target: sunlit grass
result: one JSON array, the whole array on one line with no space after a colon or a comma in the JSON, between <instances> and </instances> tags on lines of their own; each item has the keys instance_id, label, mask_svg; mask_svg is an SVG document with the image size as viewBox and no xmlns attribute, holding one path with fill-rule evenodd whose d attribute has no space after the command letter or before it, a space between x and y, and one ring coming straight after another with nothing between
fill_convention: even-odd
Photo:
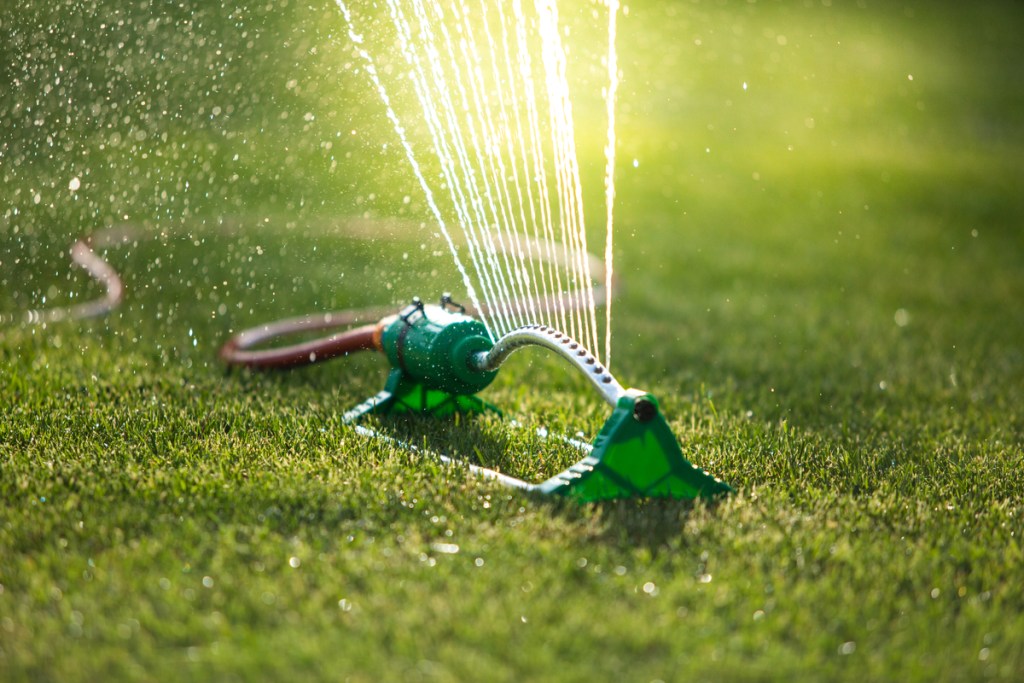
<instances>
[{"instance_id":1,"label":"sunlit grass","mask_svg":"<svg viewBox=\"0 0 1024 683\"><path fill-rule=\"evenodd\" d=\"M621 381L655 391L686 453L739 491L718 505L652 501L579 507L529 498L354 433L340 421L342 411L382 388L387 364L369 354L287 374L228 373L215 358L218 345L235 330L286 315L433 297L454 282L448 252L431 233L418 192L374 99L353 69L334 4L273 3L237 8L71 3L0 14L0 312L79 302L101 290L69 265L66 249L77 236L124 223L139 238L105 253L127 281L125 305L106 319L37 328L7 325L0 332L0 675L1 680L393 680L1016 680L1024 666L1022 573L1024 397L1024 232L1020 11L1000 4L634 2L620 24L622 67L617 260L623 287L616 302L612 367ZM594 434L607 414L590 389L555 358L536 349L514 357L483 396L526 426L514 430L493 416L461 423L380 420L387 431L537 481L561 469L574 454L538 452L535 425ZM590 218L602 216L600 68L594 69L590 4L561 3L578 45L578 120Z\"/></svg>"}]
</instances>

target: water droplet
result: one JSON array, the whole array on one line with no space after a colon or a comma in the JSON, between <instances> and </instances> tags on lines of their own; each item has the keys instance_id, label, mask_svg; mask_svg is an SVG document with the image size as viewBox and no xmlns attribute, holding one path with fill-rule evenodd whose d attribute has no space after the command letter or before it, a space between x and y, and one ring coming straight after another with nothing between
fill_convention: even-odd
<instances>
[{"instance_id":1,"label":"water droplet","mask_svg":"<svg viewBox=\"0 0 1024 683\"><path fill-rule=\"evenodd\" d=\"M458 545L453 543L434 543L429 547L433 550L439 553L446 554L457 554L460 549Z\"/></svg>"},{"instance_id":2,"label":"water droplet","mask_svg":"<svg viewBox=\"0 0 1024 683\"><path fill-rule=\"evenodd\" d=\"M68 189L73 192L77 191L81 186L81 180L77 177L73 177L69 182Z\"/></svg>"}]
</instances>

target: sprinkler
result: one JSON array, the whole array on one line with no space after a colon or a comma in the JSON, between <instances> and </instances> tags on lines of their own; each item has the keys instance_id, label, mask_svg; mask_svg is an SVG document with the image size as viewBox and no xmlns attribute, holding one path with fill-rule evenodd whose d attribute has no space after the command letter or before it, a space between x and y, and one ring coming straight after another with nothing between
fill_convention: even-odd
<instances>
[{"instance_id":1,"label":"sprinkler","mask_svg":"<svg viewBox=\"0 0 1024 683\"><path fill-rule=\"evenodd\" d=\"M491 384L504 361L515 351L535 345L556 353L582 374L613 409L593 443L564 439L585 454L579 462L542 483L531 483L467 463L473 472L525 491L561 496L584 502L624 498L647 497L684 499L709 498L732 491L729 485L686 460L654 397L645 391L624 388L580 342L547 325L529 325L515 329L492 343L485 326L445 294L438 305L426 305L417 297L396 315L387 316L374 325L366 325L320 340L278 349L250 351L252 346L297 332L351 323L351 316L332 315L330 319L298 318L240 333L223 346L221 356L228 364L262 368L292 367L371 348L386 355L391 368L384 390L344 413L343 421L370 437L384 436L358 423L367 415L419 414L437 416L498 410L475 395ZM446 463L456 462L447 456L437 456Z\"/></svg>"}]
</instances>

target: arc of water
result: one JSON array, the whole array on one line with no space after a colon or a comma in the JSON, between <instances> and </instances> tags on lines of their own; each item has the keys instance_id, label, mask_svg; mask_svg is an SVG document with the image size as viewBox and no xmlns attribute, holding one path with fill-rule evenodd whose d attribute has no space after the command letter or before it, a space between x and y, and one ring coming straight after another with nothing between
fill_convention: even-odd
<instances>
[{"instance_id":1,"label":"arc of water","mask_svg":"<svg viewBox=\"0 0 1024 683\"><path fill-rule=\"evenodd\" d=\"M525 234L527 224L533 226L535 239L537 235L537 222L539 218L533 194L533 183L529 182L529 160L527 154L521 119L516 113L524 109L520 103L519 88L509 49L507 22L502 2L498 2L497 6L505 78L507 89L499 89L502 124L509 133L506 138L510 160L510 167L520 209L520 215ZM548 289L547 279L543 268L537 268L532 249L525 253L521 240L516 243L521 257L529 266L529 276L533 291L547 293ZM528 182L520 183L519 166L516 162L517 152L512 141L510 118L515 123L515 139L519 141L518 149L519 159ZM551 321L552 311L549 298L544 296L541 305L544 315ZM510 117L506 111L504 90L508 91L509 106L514 114ZM497 60L492 60L495 67L494 80L500 84L502 77L497 71ZM496 45L488 26L486 36L488 44ZM529 209L529 221L527 218L524 203Z\"/></svg>"},{"instance_id":2,"label":"arc of water","mask_svg":"<svg viewBox=\"0 0 1024 683\"><path fill-rule=\"evenodd\" d=\"M502 173L499 169L503 164L494 155L495 131L483 93L484 84L477 70L481 60L470 47L472 33L463 15L461 25L464 29L460 40L454 42L443 21L439 21L439 29L449 54L456 55L456 45L466 65L467 76L463 79L458 68L453 69L467 115L465 121L480 171L480 179L491 216L488 226L495 225L494 229L487 232L497 240L496 251L501 255L504 279L510 283L512 290L509 304L517 321L527 320L524 302L531 297L524 290L516 268L508 261L515 260L515 255L510 246L512 242L511 235L514 225L511 208L511 201L503 187ZM433 3L434 10L442 18L443 11L439 4ZM476 121L472 117L469 112L476 113ZM516 288L519 296L514 296Z\"/></svg>"},{"instance_id":3,"label":"arc of water","mask_svg":"<svg viewBox=\"0 0 1024 683\"><path fill-rule=\"evenodd\" d=\"M439 97L448 120L453 139L457 141L456 148L466 191L470 198L479 223L476 238L482 243L493 282L497 284L497 297L493 304L502 311L504 317L513 328L523 323L516 311L516 298L503 271L501 259L507 259L507 250L492 225L500 222L493 200L495 193L489 182L480 135L469 112L480 107L473 104L457 65L452 65L452 80L463 111L468 112L462 121L456 115L457 109L451 101L451 90L445 76L437 41L421 0L414 0L413 5L420 23L421 35L430 58L431 70L435 84L435 95ZM437 26L445 41L446 54L453 54L451 40L444 23L440 21ZM470 148L475 153L476 165L470 155ZM463 137L463 132L468 133L469 145ZM495 245L495 232L499 241ZM440 11L440 7L435 4L435 10Z\"/></svg>"},{"instance_id":4,"label":"arc of water","mask_svg":"<svg viewBox=\"0 0 1024 683\"><path fill-rule=\"evenodd\" d=\"M499 193L499 201L503 214L504 240L508 241L511 264L506 263L509 275L517 285L522 298L519 302L525 319L535 319L536 309L534 302L538 297L526 272L520 236L526 224L522 204L522 195L516 175L515 180L521 225L517 219L515 207L509 188L508 172L499 140L504 139L510 155L510 164L515 174L515 158L509 139L509 128L501 80L498 74L496 53L492 52L489 61L491 76L494 80L496 106L486 106L487 90L484 75L485 61L477 47L470 21L471 14L465 2L462 2L462 31L463 39L460 43L461 51L468 64L475 65L470 69L472 89L481 117L494 184ZM488 22L487 3L480 3L484 31L489 43L493 45Z\"/></svg>"},{"instance_id":5,"label":"arc of water","mask_svg":"<svg viewBox=\"0 0 1024 683\"><path fill-rule=\"evenodd\" d=\"M558 326L563 329L568 329L568 317L564 298L562 297L563 287L559 261L555 254L556 238L550 200L550 193L547 182L547 175L542 151L543 145L540 128L540 117L536 106L537 96L533 75L533 69L526 34L526 22L521 0L513 0L512 6L516 29L516 42L520 60L520 72L524 82L524 94L523 101L526 106L532 165L535 179L539 187L539 200L540 226L535 225L535 236L537 243L543 246L549 273L549 286L553 287L555 295L552 302Z\"/></svg>"},{"instance_id":6,"label":"arc of water","mask_svg":"<svg viewBox=\"0 0 1024 683\"><path fill-rule=\"evenodd\" d=\"M432 0L385 0L410 83L431 136L443 185L452 203L481 290L475 288L406 133L395 112L373 60L355 28L346 0L336 0L362 59L455 260L475 308L480 312L492 336L527 322L537 322L538 309L552 322L597 350L599 329L588 247L571 101L555 0L535 0L529 22L521 0L511 0L511 14L502 0L494 2L500 39L496 42L488 3L452 2L448 11ZM615 34L619 0L606 0L609 12L608 86L605 92L609 126L606 148L606 287L610 292L614 187L614 103L618 80ZM539 41L541 88L537 88L529 41ZM473 21L482 18L483 36L491 50L480 49ZM605 365L611 351L609 311L605 319ZM542 134L541 107L546 107L547 142Z\"/></svg>"},{"instance_id":7,"label":"arc of water","mask_svg":"<svg viewBox=\"0 0 1024 683\"><path fill-rule=\"evenodd\" d=\"M510 317L509 303L511 298L497 261L497 251L490 237L490 222L483 200L486 191L478 187L477 171L470 158L464 134L466 130L470 130L472 148L478 149L474 131L464 122L459 120L456 105L452 100L452 89L445 74L433 29L421 3L415 0L412 5L419 24L419 34L428 57L429 72L434 84L434 97L421 105L427 107L440 102L450 132L454 141L460 175L464 185L460 192L469 198L469 203L478 224L467 224L467 228L472 228L472 239L485 256L490 278L494 282L497 296L491 303L511 325L515 325L516 321ZM458 69L453 65L454 79L464 112L469 110L465 90L458 76Z\"/></svg>"},{"instance_id":8,"label":"arc of water","mask_svg":"<svg viewBox=\"0 0 1024 683\"><path fill-rule=\"evenodd\" d=\"M485 295L485 302L500 333L516 324L507 318L501 286L494 276L495 270L492 266L493 254L488 254L482 244L477 225L485 222L480 203L472 194L476 187L472 179L472 171L461 135L461 128L454 115L455 110L432 49L427 45L427 56L433 79L428 79L418 56L412 48L412 29L396 0L388 0L388 8L399 35L402 53L411 69L410 78L434 142L435 151L440 161L443 175ZM465 190L457 172L456 168L461 168L465 181ZM441 113L435 107L435 103L440 103Z\"/></svg>"},{"instance_id":9,"label":"arc of water","mask_svg":"<svg viewBox=\"0 0 1024 683\"><path fill-rule=\"evenodd\" d=\"M549 121L556 185L559 201L558 225L561 235L562 255L569 270L567 274L570 284L568 295L578 300L570 302L569 329L571 335L579 339L587 339L581 332L582 322L577 293L572 285L578 278L572 270L573 261L571 255L573 251L572 236L573 219L566 180L562 128L563 119L559 101L557 79L558 58L553 42L559 40L555 10L553 3L542 0L535 0L534 6L537 13L538 29L540 37L545 89L547 97Z\"/></svg>"},{"instance_id":10,"label":"arc of water","mask_svg":"<svg viewBox=\"0 0 1024 683\"><path fill-rule=\"evenodd\" d=\"M440 209L416 159L414 152L407 138L405 130L393 109L388 95L378 75L374 61L367 51L361 46L363 42L362 35L354 31L351 14L344 0L336 0L348 27L349 38L357 48L357 52L364 63L364 67L385 107L388 118L392 124L406 154L407 159L424 193L426 201L451 252L456 266L459 271L468 294L475 307L480 308L480 301L472 281L458 254L458 250L452 238ZM488 316L481 312L481 319L489 330Z\"/></svg>"},{"instance_id":11,"label":"arc of water","mask_svg":"<svg viewBox=\"0 0 1024 683\"><path fill-rule=\"evenodd\" d=\"M577 286L573 288L576 318L574 332L578 337L587 341L591 348L598 348L593 323L596 319L596 307L593 299L589 267L585 256L587 249L581 185L576 157L571 104L568 91L565 66L565 56L558 30L558 12L554 0L536 0L550 111L560 192L562 199L560 218L563 226L563 235L569 238L562 243L573 266L573 277Z\"/></svg>"},{"instance_id":12,"label":"arc of water","mask_svg":"<svg viewBox=\"0 0 1024 683\"><path fill-rule=\"evenodd\" d=\"M433 109L424 109L424 119L434 140L435 152L441 165L442 175L451 192L458 192L459 186L453 181L451 154L444 130ZM413 72L419 74L421 68L415 55L406 50L409 43L406 35L407 25L393 16L393 20L400 35L400 44L403 56ZM420 77L410 78L419 101L429 100L429 95L423 91L424 79ZM464 234L465 226L471 220L464 212L465 202L455 201L454 206ZM483 272L480 263L480 258L473 242L467 241L474 268L479 275ZM480 282L483 289L485 301L490 299L491 284L488 278L480 276Z\"/></svg>"},{"instance_id":13,"label":"arc of water","mask_svg":"<svg viewBox=\"0 0 1024 683\"><path fill-rule=\"evenodd\" d=\"M605 264L605 291L611 293L613 283L613 235L615 191L615 167L616 153L615 114L616 101L619 78L616 39L617 35L617 18L620 7L619 0L608 0L608 47L607 62L608 84L606 92L607 132L607 140L605 149L606 163L605 179L606 231L604 260ZM611 366L611 339L612 296L605 295L605 344L604 363L606 368Z\"/></svg>"}]
</instances>

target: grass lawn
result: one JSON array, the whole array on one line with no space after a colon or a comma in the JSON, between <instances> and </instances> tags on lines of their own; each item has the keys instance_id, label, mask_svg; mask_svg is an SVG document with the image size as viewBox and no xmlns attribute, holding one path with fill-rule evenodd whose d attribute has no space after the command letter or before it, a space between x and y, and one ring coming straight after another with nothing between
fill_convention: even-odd
<instances>
[{"instance_id":1,"label":"grass lawn","mask_svg":"<svg viewBox=\"0 0 1024 683\"><path fill-rule=\"evenodd\" d=\"M532 498L359 435L339 421L342 412L382 387L386 363L368 355L272 376L225 371L215 352L232 331L287 315L432 297L458 282L376 98L358 72L333 2L186 3L67 1L0 9L0 431L0 681L189 680L785 680L1020 680L1024 674L1024 99L1023 10L1003 2L632 2L620 23L619 191L616 259L623 286L614 308L612 368L620 380L655 392L689 458L732 484L738 492L717 504L647 501L582 506ZM515 356L483 396L524 422L594 435L609 411L559 360L538 350ZM527 431L485 418L384 426L535 481L570 463L572 454L541 450ZM75 237L124 225L129 243L103 251L125 278L126 302L107 318L39 327L11 321L18 311L85 301L101 292L66 256ZM587 58L591 3L562 2L577 44L578 128L594 243L602 236L600 68Z\"/></svg>"}]
</instances>

